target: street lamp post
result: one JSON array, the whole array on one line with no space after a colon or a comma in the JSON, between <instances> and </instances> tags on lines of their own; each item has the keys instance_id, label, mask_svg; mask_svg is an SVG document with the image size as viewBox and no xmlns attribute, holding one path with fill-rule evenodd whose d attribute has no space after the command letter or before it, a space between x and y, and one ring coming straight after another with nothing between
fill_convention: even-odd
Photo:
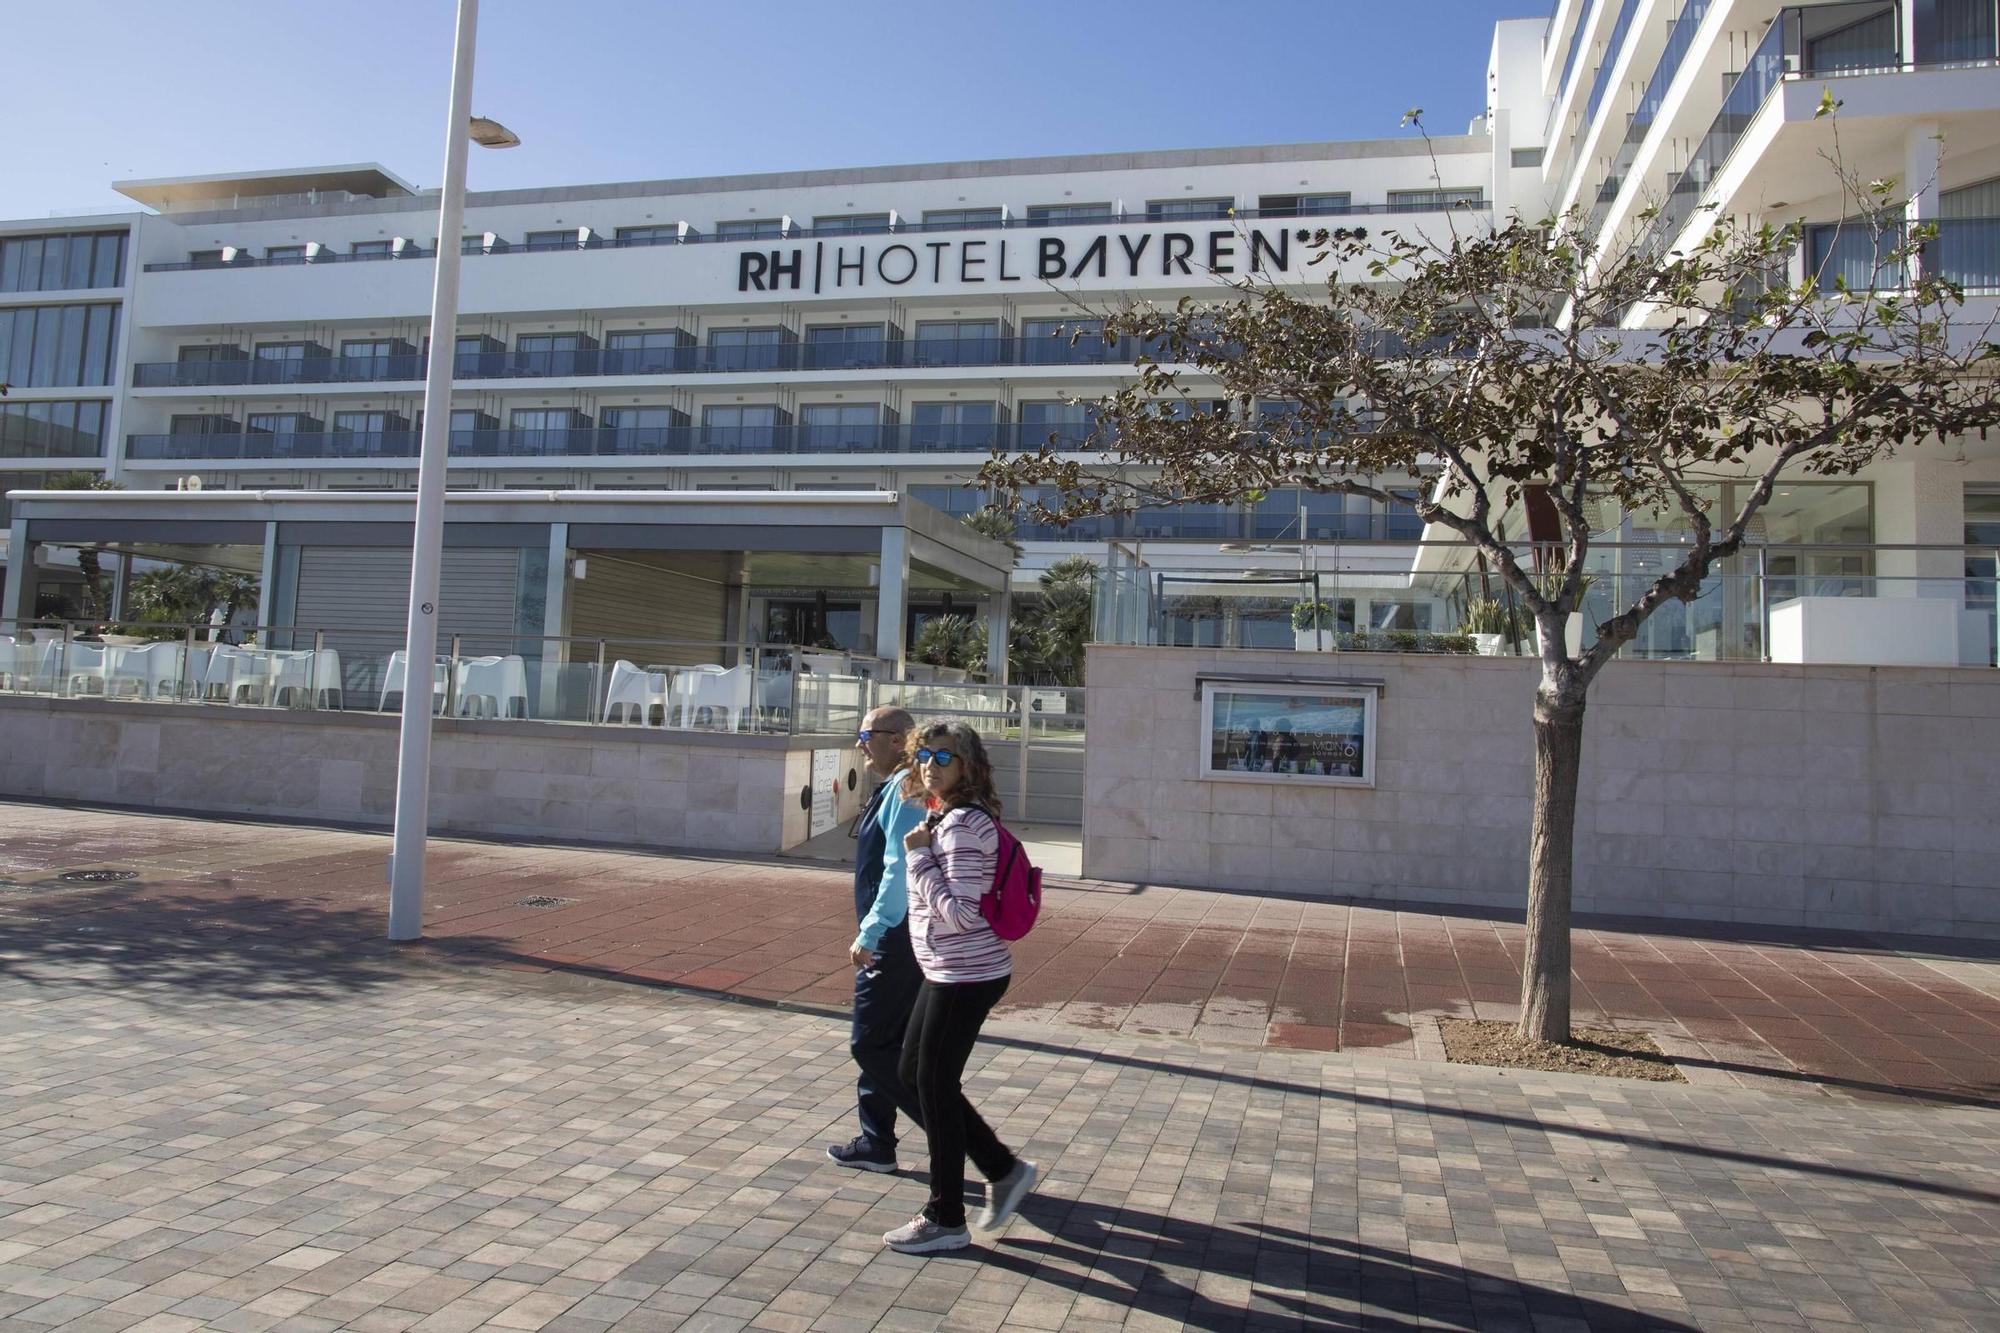
<instances>
[{"instance_id":1,"label":"street lamp post","mask_svg":"<svg viewBox=\"0 0 2000 1333\"><path fill-rule=\"evenodd\" d=\"M399 941L421 937L435 659L445 483L449 442L466 171L470 140L492 147L511 147L519 141L497 123L470 115L478 0L458 0L444 177L441 196L414 527L390 881L388 938Z\"/></svg>"}]
</instances>

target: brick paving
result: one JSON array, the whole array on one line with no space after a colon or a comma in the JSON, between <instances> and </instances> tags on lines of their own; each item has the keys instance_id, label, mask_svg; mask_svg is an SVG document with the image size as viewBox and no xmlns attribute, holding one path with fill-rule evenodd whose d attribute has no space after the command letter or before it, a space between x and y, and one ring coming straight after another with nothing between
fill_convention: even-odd
<instances>
[{"instance_id":1,"label":"brick paving","mask_svg":"<svg viewBox=\"0 0 2000 1333\"><path fill-rule=\"evenodd\" d=\"M1052 886L1041 925L1017 947L1017 979L1002 1012L1050 1031L1174 1037L1205 1046L1364 1051L1399 1058L1443 1058L1432 1019L1440 1015L1508 1019L1516 1016L1522 931L1516 922L1464 913L1082 882ZM1597 923L1575 934L1576 1019L1651 1030L1692 1079L1746 1085L1807 1080L1845 1095L1903 1095L2000 1105L2000 953L1975 943L1807 933L1708 935L1652 923ZM651 983L838 1011L850 996L851 887L845 873L791 862L440 840L432 843L425 952L448 960ZM174 965L199 971L204 951L224 935L275 958L307 941L314 952L381 950L387 838L371 832L207 820L29 804L0 805L0 938L116 967L136 965L127 944L178 940ZM102 887L59 885L61 872L100 867L138 870L134 883Z\"/></svg>"},{"instance_id":2,"label":"brick paving","mask_svg":"<svg viewBox=\"0 0 2000 1333\"><path fill-rule=\"evenodd\" d=\"M1721 1086L1640 1084L1481 1070L1367 1054L1210 1046L1002 1018L990 1026L967 1080L972 1097L1044 1172L1044 1185L1003 1232L957 1255L920 1259L886 1252L878 1240L922 1199L914 1133L897 1177L842 1171L820 1153L854 1123L845 1025L831 1016L567 976L436 966L417 954L207 929L201 950L169 932L92 954L16 935L0 967L0 1326L22 1330L584 1330L1415 1329L2000 1329L2000 1119L1987 1110Z\"/></svg>"}]
</instances>

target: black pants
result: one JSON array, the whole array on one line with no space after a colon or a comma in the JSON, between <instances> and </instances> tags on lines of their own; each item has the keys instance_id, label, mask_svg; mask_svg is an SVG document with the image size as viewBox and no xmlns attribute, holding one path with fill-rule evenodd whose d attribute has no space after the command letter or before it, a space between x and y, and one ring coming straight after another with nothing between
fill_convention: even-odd
<instances>
[{"instance_id":1,"label":"black pants","mask_svg":"<svg viewBox=\"0 0 2000 1333\"><path fill-rule=\"evenodd\" d=\"M963 1072L985 1018L1008 988L1009 977L989 981L943 985L926 979L918 993L905 1038L900 1065L903 1081L915 1091L929 1145L930 1197L922 1214L942 1227L964 1226L965 1163L967 1156L988 1181L1000 1179L1013 1169L1016 1158L964 1097L961 1084Z\"/></svg>"},{"instance_id":2,"label":"black pants","mask_svg":"<svg viewBox=\"0 0 2000 1333\"><path fill-rule=\"evenodd\" d=\"M874 966L856 973L850 1052L860 1071L856 1082L861 1135L878 1149L893 1150L897 1143L896 1114L899 1107L915 1110L916 1100L901 1078L899 1067L907 1026L922 978L911 949L906 924L886 932L876 953Z\"/></svg>"}]
</instances>

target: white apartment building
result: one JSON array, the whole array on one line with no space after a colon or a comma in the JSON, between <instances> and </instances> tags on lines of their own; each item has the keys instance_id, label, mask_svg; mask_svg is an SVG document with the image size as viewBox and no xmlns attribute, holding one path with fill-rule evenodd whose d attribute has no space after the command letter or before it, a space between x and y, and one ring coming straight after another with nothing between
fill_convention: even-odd
<instances>
[{"instance_id":1,"label":"white apartment building","mask_svg":"<svg viewBox=\"0 0 2000 1333\"><path fill-rule=\"evenodd\" d=\"M1841 98L1840 147L1850 171L1921 182L1912 215L1941 226L1941 263L1974 293L2000 291L2000 92L1994 0L1889 0L1781 6L1768 0L1560 0L1553 14L1496 26L1484 113L1464 135L849 169L474 193L462 237L436 237L436 196L373 164L121 183L133 214L0 223L0 474L11 491L68 468L96 469L133 489L372 491L413 487L432 266L439 243L464 248L448 485L463 491L902 491L951 514L985 503L971 477L990 452L1088 436L1090 400L1116 387L1143 349L1093 338L1094 320L1124 300L1216 296L1243 277L1312 286L1326 275L1306 263L1316 227L1394 228L1437 236L1506 216L1583 209L1604 255L1687 242L1710 212L1838 223L1828 123L1812 118L1825 86ZM1901 454L1846 482L1790 485L1763 520L1768 553L1722 578L1794 576L1840 592L1886 580L1948 579L1968 618L1966 660L1992 661L1993 546L2000 545L2000 449L1981 440ZM1449 591L1414 587L1416 518L1353 499L1284 492L1245 506L1182 507L1055 529L1026 525L1018 587L1057 554L1139 549L1147 569L1344 571L1343 624L1417 630L1449 628ZM766 640L876 648L866 600L811 587L755 586L743 628ZM1646 651L1693 656L1741 644L1749 610L1727 598L1685 622L1659 617ZM20 615L62 611L69 570L59 543L9 549ZM1189 641L1290 642L1282 616L1187 614L1164 631ZM1644 573L1644 545L1676 538L1644 514L1604 515L1611 573ZM1815 229L1796 261L1876 281L1868 256Z\"/></svg>"}]
</instances>

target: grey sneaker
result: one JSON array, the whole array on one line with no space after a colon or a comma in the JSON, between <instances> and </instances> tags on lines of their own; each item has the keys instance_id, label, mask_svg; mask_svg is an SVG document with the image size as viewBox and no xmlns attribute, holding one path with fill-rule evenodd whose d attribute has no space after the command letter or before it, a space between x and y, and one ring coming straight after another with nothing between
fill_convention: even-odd
<instances>
[{"instance_id":1,"label":"grey sneaker","mask_svg":"<svg viewBox=\"0 0 2000 1333\"><path fill-rule=\"evenodd\" d=\"M871 1143L864 1137L857 1137L846 1144L828 1146L826 1156L834 1162L843 1166L880 1173L891 1173L899 1168L894 1148L884 1150Z\"/></svg>"},{"instance_id":2,"label":"grey sneaker","mask_svg":"<svg viewBox=\"0 0 2000 1333\"><path fill-rule=\"evenodd\" d=\"M946 1228L919 1214L908 1224L884 1234L884 1242L891 1249L901 1253L919 1254L962 1249L970 1245L970 1236L966 1227Z\"/></svg>"},{"instance_id":3,"label":"grey sneaker","mask_svg":"<svg viewBox=\"0 0 2000 1333\"><path fill-rule=\"evenodd\" d=\"M987 1194L988 1202L979 1222L980 1229L988 1231L997 1230L1012 1216L1031 1188L1038 1175L1036 1164L1018 1156L1014 1167L1001 1179L989 1183Z\"/></svg>"}]
</instances>

